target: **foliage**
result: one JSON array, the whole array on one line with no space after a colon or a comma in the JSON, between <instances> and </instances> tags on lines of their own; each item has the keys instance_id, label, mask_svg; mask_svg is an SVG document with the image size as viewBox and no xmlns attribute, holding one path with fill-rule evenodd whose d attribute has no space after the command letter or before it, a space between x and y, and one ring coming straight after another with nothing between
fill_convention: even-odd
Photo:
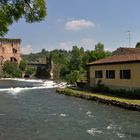
<instances>
[{"instance_id":1,"label":"foliage","mask_svg":"<svg viewBox=\"0 0 140 140\"><path fill-rule=\"evenodd\" d=\"M60 49L56 49L51 51L50 52L44 49L43 48L41 52L34 54L32 53L28 55L22 55L23 59L24 59L29 62L39 62L39 59L45 57L43 58L51 56L54 65L56 65L55 70L55 77L58 79L62 79L67 80L72 82L76 82L76 80L80 81L81 80L85 81L87 77L87 71L88 67L85 65L88 63L92 61L93 61L110 56L111 54L112 53L108 51L104 51L104 46L102 43L98 43L95 48L95 50L87 50L85 51L83 47L73 46L71 51L64 50Z\"/></svg>"},{"instance_id":2,"label":"foliage","mask_svg":"<svg viewBox=\"0 0 140 140\"><path fill-rule=\"evenodd\" d=\"M98 93L103 93L101 94L109 95L117 97L127 98L132 99L140 99L140 95L139 92L140 94L140 89L111 89L107 86L103 84L99 83L98 85L97 83L97 86L93 88L91 88L91 91Z\"/></svg>"},{"instance_id":3,"label":"foliage","mask_svg":"<svg viewBox=\"0 0 140 140\"><path fill-rule=\"evenodd\" d=\"M21 60L19 65L19 69L22 71L25 71L27 67L27 62L25 60Z\"/></svg>"},{"instance_id":4,"label":"foliage","mask_svg":"<svg viewBox=\"0 0 140 140\"><path fill-rule=\"evenodd\" d=\"M21 73L19 69L17 67L17 63L9 61L7 61L4 63L3 70L5 75L7 75L8 74L11 78L11 76L14 77L21 77Z\"/></svg>"},{"instance_id":5,"label":"foliage","mask_svg":"<svg viewBox=\"0 0 140 140\"><path fill-rule=\"evenodd\" d=\"M35 69L33 68L28 68L30 67L27 68L25 73L27 74L25 75L29 75L29 76L35 73Z\"/></svg>"},{"instance_id":6,"label":"foliage","mask_svg":"<svg viewBox=\"0 0 140 140\"><path fill-rule=\"evenodd\" d=\"M26 21L26 22L30 23L38 21L36 22L43 20L46 15L46 5L45 0L1 0L0 3L0 36L4 36L8 31L8 27L15 22L17 22L19 19L24 17Z\"/></svg>"},{"instance_id":7,"label":"foliage","mask_svg":"<svg viewBox=\"0 0 140 140\"><path fill-rule=\"evenodd\" d=\"M76 47L78 46L73 46L72 50L71 54L72 52L72 56L70 60L69 67L71 70L77 70L81 71L82 69L82 58L84 55L84 50L81 46L81 48Z\"/></svg>"},{"instance_id":8,"label":"foliage","mask_svg":"<svg viewBox=\"0 0 140 140\"><path fill-rule=\"evenodd\" d=\"M103 44L99 42L99 43L95 45L95 51L104 51L104 44Z\"/></svg>"},{"instance_id":9,"label":"foliage","mask_svg":"<svg viewBox=\"0 0 140 140\"><path fill-rule=\"evenodd\" d=\"M136 46L134 47L136 48L140 48L140 42L137 42Z\"/></svg>"},{"instance_id":10,"label":"foliage","mask_svg":"<svg viewBox=\"0 0 140 140\"><path fill-rule=\"evenodd\" d=\"M78 81L78 80L80 76L80 72L77 70L73 70L75 71L71 71L71 73L67 75L67 81L73 84L77 81Z\"/></svg>"}]
</instances>

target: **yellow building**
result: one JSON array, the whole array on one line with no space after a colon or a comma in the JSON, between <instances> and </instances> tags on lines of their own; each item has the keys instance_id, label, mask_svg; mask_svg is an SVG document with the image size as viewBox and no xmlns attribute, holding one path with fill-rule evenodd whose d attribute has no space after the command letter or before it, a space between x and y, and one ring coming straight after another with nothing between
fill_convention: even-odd
<instances>
[{"instance_id":1,"label":"yellow building","mask_svg":"<svg viewBox=\"0 0 140 140\"><path fill-rule=\"evenodd\" d=\"M128 55L116 55L106 58L95 61L88 64L89 68L89 79L90 87L95 87L100 80L101 82L101 83L111 88L115 89L133 89L140 88L140 54L130 54Z\"/></svg>"}]
</instances>

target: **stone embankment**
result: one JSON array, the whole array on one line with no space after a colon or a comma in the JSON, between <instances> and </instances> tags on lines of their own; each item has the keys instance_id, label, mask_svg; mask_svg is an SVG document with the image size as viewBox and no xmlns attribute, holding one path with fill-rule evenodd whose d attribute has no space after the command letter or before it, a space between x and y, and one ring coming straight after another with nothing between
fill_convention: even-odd
<instances>
[{"instance_id":1,"label":"stone embankment","mask_svg":"<svg viewBox=\"0 0 140 140\"><path fill-rule=\"evenodd\" d=\"M128 100L129 102L129 99L124 99L112 97L113 98L112 100L110 96L107 97L106 95L104 99L104 95L93 94L91 93L85 93L83 90L82 92L77 90L67 89L69 88L62 89L60 88L56 90L59 94L63 94L65 95L77 97L87 99L87 100L91 100L102 103L109 105L112 105L127 109L136 111L140 111L140 104L131 103L132 100L131 99L129 104Z\"/></svg>"}]
</instances>

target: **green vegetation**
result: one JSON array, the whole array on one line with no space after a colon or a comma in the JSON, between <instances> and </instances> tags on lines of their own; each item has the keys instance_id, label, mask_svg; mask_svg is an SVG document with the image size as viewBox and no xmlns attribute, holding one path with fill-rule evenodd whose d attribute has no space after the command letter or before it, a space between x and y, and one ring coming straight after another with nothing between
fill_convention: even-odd
<instances>
[{"instance_id":1,"label":"green vegetation","mask_svg":"<svg viewBox=\"0 0 140 140\"><path fill-rule=\"evenodd\" d=\"M46 5L45 0L0 0L0 36L4 36L8 31L8 27L15 22L17 22L19 19L24 17L27 23L32 23L37 21L38 22L44 19L47 13L46 12Z\"/></svg>"},{"instance_id":2,"label":"green vegetation","mask_svg":"<svg viewBox=\"0 0 140 140\"><path fill-rule=\"evenodd\" d=\"M136 46L134 47L136 48L140 48L140 42L137 42Z\"/></svg>"},{"instance_id":3,"label":"green vegetation","mask_svg":"<svg viewBox=\"0 0 140 140\"><path fill-rule=\"evenodd\" d=\"M3 73L4 77L21 77L22 75L21 71L18 69L17 64L17 63L9 61L6 61L3 66Z\"/></svg>"},{"instance_id":4,"label":"green vegetation","mask_svg":"<svg viewBox=\"0 0 140 140\"><path fill-rule=\"evenodd\" d=\"M103 93L101 94L112 96L125 98L132 99L140 99L140 89L129 89L131 90L127 89L111 89L108 87L104 85L100 82L99 82L96 87L91 88L90 91L96 93Z\"/></svg>"},{"instance_id":5,"label":"green vegetation","mask_svg":"<svg viewBox=\"0 0 140 140\"><path fill-rule=\"evenodd\" d=\"M96 99L94 100L98 99L102 99L106 101L112 101L112 103L116 101L118 102L116 103L124 103L132 105L136 105L140 106L140 100L135 100L123 98L111 96L112 95L105 95L101 93L98 93L98 94L85 91L74 90L69 88L67 88L61 89L63 88L59 89L61 88L57 89L57 92L67 95L81 98L90 99L88 100L92 99L90 100L94 99L92 100Z\"/></svg>"},{"instance_id":6,"label":"green vegetation","mask_svg":"<svg viewBox=\"0 0 140 140\"><path fill-rule=\"evenodd\" d=\"M26 70L27 66L27 62L25 60L21 60L19 65L19 69L24 72Z\"/></svg>"},{"instance_id":7,"label":"green vegetation","mask_svg":"<svg viewBox=\"0 0 140 140\"><path fill-rule=\"evenodd\" d=\"M40 62L38 61L42 58L45 59L50 56L53 61L54 67L54 79L59 80L66 80L71 83L75 83L77 81L86 81L87 79L87 72L88 68L87 68L86 64L92 61L110 56L112 54L109 52L104 50L104 45L101 43L97 43L99 44L95 45L95 49L90 51L91 50L87 50L85 51L83 47L81 47L73 46L71 51L61 50L56 49L50 52L44 49L43 48L41 52L34 54L32 53L28 55L22 55L23 58L28 62Z\"/></svg>"},{"instance_id":8,"label":"green vegetation","mask_svg":"<svg viewBox=\"0 0 140 140\"><path fill-rule=\"evenodd\" d=\"M20 65L19 63L19 67L16 62L6 61L4 62L2 70L0 74L1 79L3 77L7 78L12 77L22 77L23 73L24 74L27 76L32 76L30 75L35 74L35 70L34 68L30 68L27 66L27 62L25 60L21 60Z\"/></svg>"}]
</instances>

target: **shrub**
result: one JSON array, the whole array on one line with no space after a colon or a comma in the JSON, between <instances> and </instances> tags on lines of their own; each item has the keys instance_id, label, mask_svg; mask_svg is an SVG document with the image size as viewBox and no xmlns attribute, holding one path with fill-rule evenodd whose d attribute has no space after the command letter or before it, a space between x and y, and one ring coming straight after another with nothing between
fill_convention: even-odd
<instances>
[{"instance_id":1,"label":"shrub","mask_svg":"<svg viewBox=\"0 0 140 140\"><path fill-rule=\"evenodd\" d=\"M21 77L22 76L21 72L17 67L17 63L9 61L6 61L4 64L3 69L4 73L4 77Z\"/></svg>"},{"instance_id":2,"label":"shrub","mask_svg":"<svg viewBox=\"0 0 140 140\"><path fill-rule=\"evenodd\" d=\"M19 69L22 71L25 71L27 67L27 62L25 60L21 60L19 65Z\"/></svg>"},{"instance_id":3,"label":"shrub","mask_svg":"<svg viewBox=\"0 0 140 140\"><path fill-rule=\"evenodd\" d=\"M96 92L97 93L101 92L107 95L109 95L113 96L126 98L133 99L140 99L140 89L130 89L132 90L124 89L111 89L108 87L104 85L99 83L98 85L97 83L97 86L90 89L92 92Z\"/></svg>"}]
</instances>

